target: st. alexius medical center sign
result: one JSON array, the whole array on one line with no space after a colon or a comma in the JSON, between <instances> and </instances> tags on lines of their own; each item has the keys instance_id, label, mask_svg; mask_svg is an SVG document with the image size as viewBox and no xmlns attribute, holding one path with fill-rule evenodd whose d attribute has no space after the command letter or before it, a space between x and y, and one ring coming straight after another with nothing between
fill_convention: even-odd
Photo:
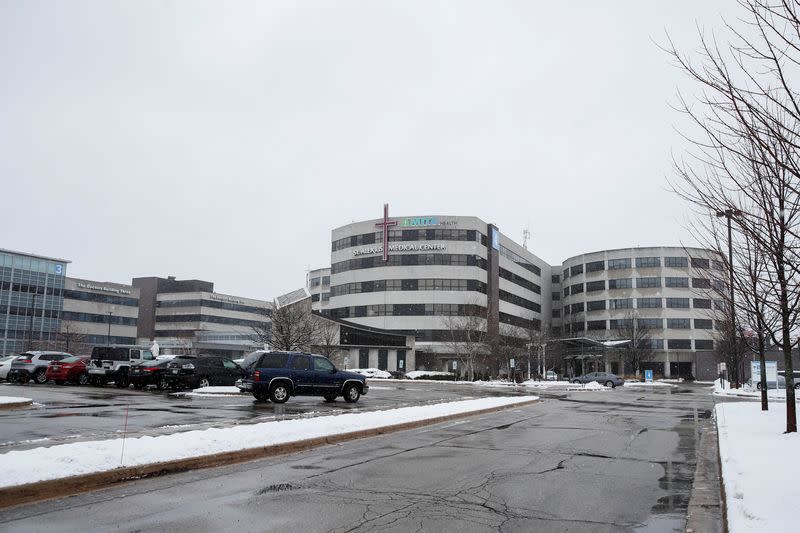
<instances>
[{"instance_id":1,"label":"st. alexius medical center sign","mask_svg":"<svg viewBox=\"0 0 800 533\"><path fill-rule=\"evenodd\" d=\"M383 220L375 225L383 230L383 245L359 249L353 251L354 256L369 255L383 253L383 261L388 261L388 252L431 251L438 251L446 249L445 245L440 243L401 243L389 245L388 240L390 227L413 228L438 226L447 225L454 225L456 221L442 220L437 216L417 217L406 218L399 220L390 220L388 213L388 204L384 204L384 213Z\"/></svg>"}]
</instances>

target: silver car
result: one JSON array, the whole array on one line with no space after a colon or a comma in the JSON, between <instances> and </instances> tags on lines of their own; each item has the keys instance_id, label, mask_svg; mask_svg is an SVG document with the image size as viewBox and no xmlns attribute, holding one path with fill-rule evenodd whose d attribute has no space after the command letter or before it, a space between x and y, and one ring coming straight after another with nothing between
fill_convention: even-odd
<instances>
[{"instance_id":1,"label":"silver car","mask_svg":"<svg viewBox=\"0 0 800 533\"><path fill-rule=\"evenodd\" d=\"M48 365L54 361L59 361L68 357L73 357L70 353L50 351L31 351L20 354L17 358L12 361L11 366L6 379L10 382L15 382L26 383L32 379L39 384L43 384L47 382L46 372Z\"/></svg>"}]
</instances>

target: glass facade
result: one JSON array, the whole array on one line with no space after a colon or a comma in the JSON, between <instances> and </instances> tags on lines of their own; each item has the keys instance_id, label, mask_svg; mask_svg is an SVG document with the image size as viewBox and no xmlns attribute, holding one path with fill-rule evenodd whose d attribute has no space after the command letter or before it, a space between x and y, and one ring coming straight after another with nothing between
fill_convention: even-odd
<instances>
[{"instance_id":1,"label":"glass facade","mask_svg":"<svg viewBox=\"0 0 800 533\"><path fill-rule=\"evenodd\" d=\"M45 348L57 348L60 315L63 307L63 291L67 262L62 260L52 259L0 250L0 355L12 355L30 349Z\"/></svg>"}]
</instances>

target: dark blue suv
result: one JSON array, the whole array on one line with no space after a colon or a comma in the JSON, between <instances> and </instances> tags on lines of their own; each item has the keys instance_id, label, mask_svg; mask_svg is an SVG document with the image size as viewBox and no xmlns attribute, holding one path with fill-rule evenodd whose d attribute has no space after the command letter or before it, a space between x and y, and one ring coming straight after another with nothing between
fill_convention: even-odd
<instances>
[{"instance_id":1,"label":"dark blue suv","mask_svg":"<svg viewBox=\"0 0 800 533\"><path fill-rule=\"evenodd\" d=\"M363 395L367 394L369 388L364 376L356 373L338 370L329 359L323 356L300 352L262 352L256 361L246 367L249 376L239 386L244 390L251 390L256 399L264 401L268 399L276 403L285 403L290 396L308 395L324 397L326 401L332 402L340 395L348 402L355 402Z\"/></svg>"}]
</instances>

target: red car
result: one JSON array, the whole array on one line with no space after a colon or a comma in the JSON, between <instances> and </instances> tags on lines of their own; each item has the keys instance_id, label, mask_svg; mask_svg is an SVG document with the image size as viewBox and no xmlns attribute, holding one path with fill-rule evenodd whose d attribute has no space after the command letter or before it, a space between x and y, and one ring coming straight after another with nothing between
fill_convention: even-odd
<instances>
[{"instance_id":1,"label":"red car","mask_svg":"<svg viewBox=\"0 0 800 533\"><path fill-rule=\"evenodd\" d=\"M88 385L88 375L86 369L86 365L90 358L87 356L72 356L61 360L52 362L47 368L45 376L47 380L52 380L57 384L63 384L69 381L76 382L81 385Z\"/></svg>"}]
</instances>

